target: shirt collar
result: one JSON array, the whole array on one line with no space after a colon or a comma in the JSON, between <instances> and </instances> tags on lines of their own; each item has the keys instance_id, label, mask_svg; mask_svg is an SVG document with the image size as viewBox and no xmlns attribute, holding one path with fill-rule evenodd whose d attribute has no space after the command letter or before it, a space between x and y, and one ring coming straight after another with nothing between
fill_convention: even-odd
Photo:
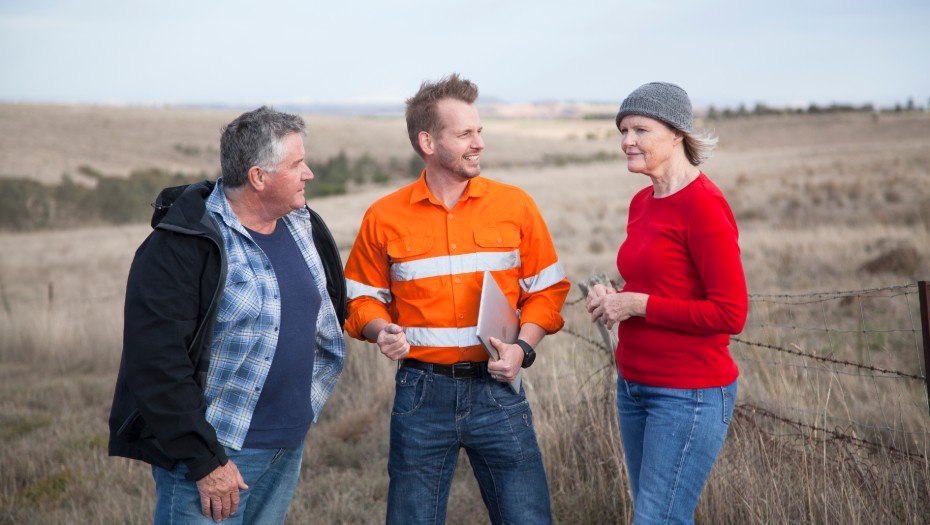
<instances>
[{"instance_id":1,"label":"shirt collar","mask_svg":"<svg viewBox=\"0 0 930 525\"><path fill-rule=\"evenodd\" d=\"M437 205L441 203L433 196L428 187L425 178L425 168L419 178L413 185L409 203L412 204L425 200ZM487 194L489 190L487 180L479 175L470 180L460 200L461 201L471 198L478 198Z\"/></svg>"},{"instance_id":2,"label":"shirt collar","mask_svg":"<svg viewBox=\"0 0 930 525\"><path fill-rule=\"evenodd\" d=\"M219 216L223 221L229 227L245 235L246 231L239 221L235 213L232 209L225 195L223 179L221 177L217 179L216 184L210 196L208 197L206 206L208 211L212 212ZM306 203L304 207L294 210L290 213L282 218L287 222L296 218L309 221L310 216Z\"/></svg>"}]
</instances>

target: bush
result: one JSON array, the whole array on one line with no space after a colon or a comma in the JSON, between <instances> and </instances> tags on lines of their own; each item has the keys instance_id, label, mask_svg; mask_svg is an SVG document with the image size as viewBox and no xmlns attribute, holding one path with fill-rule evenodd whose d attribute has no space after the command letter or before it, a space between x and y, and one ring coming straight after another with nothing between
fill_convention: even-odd
<instances>
[{"instance_id":1,"label":"bush","mask_svg":"<svg viewBox=\"0 0 930 525\"><path fill-rule=\"evenodd\" d=\"M0 230L23 231L100 223L119 224L150 221L152 212L151 204L163 188L187 184L205 179L216 178L220 175L173 173L157 168L132 171L128 177L107 175L89 166L80 166L77 173L94 182L90 184L78 184L70 175L65 174L60 184L50 186L25 178L0 178ZM391 158L385 166L366 153L353 161L343 151L323 162L311 162L315 177L309 192L315 197L344 194L350 181L356 184L375 183L383 184L395 178L418 177L423 167L423 160L414 154L408 161Z\"/></svg>"},{"instance_id":2,"label":"bush","mask_svg":"<svg viewBox=\"0 0 930 525\"><path fill-rule=\"evenodd\" d=\"M49 223L53 206L52 199L42 184L31 180L15 178L1 178L0 183L0 227L17 230L30 230L45 226Z\"/></svg>"},{"instance_id":3,"label":"bush","mask_svg":"<svg viewBox=\"0 0 930 525\"><path fill-rule=\"evenodd\" d=\"M128 178L105 175L87 166L82 166L78 172L96 181L95 186L76 183L70 176L66 175L60 184L50 187L32 180L22 178L0 179L0 229L20 231L101 223L119 224L148 221L152 212L151 205L161 188L189 183L208 178L205 174L195 175L173 174L157 169L152 169L133 172Z\"/></svg>"}]
</instances>

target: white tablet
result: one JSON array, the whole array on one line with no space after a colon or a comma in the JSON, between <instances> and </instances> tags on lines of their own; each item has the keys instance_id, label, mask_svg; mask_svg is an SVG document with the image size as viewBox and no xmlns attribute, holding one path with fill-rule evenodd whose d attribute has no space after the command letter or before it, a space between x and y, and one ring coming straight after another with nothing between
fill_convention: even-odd
<instances>
[{"instance_id":1,"label":"white tablet","mask_svg":"<svg viewBox=\"0 0 930 525\"><path fill-rule=\"evenodd\" d=\"M519 334L519 321L516 313L490 272L486 270L484 274L477 326L477 337L493 361L499 359L499 354L490 342L489 338L494 337L506 343L514 344ZM514 381L509 384L515 393L519 393L521 385L522 369L520 369Z\"/></svg>"}]
</instances>

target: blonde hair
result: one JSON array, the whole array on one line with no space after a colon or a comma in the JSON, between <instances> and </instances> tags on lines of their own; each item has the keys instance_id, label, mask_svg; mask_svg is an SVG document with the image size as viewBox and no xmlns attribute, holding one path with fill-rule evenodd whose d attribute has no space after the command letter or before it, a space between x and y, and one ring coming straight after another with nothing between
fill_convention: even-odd
<instances>
[{"instance_id":1,"label":"blonde hair","mask_svg":"<svg viewBox=\"0 0 930 525\"><path fill-rule=\"evenodd\" d=\"M439 127L441 123L436 108L438 102L443 99L450 98L473 104L478 96L478 87L469 80L463 79L455 73L436 82L424 81L415 95L406 101L406 119L409 139L416 152L422 157L423 153L419 145L419 132L424 131L434 135L441 131Z\"/></svg>"},{"instance_id":2,"label":"blonde hair","mask_svg":"<svg viewBox=\"0 0 930 525\"><path fill-rule=\"evenodd\" d=\"M702 132L700 133L680 131L684 138L683 142L685 154L689 162L694 166L700 165L711 157L719 139L709 132Z\"/></svg>"}]
</instances>

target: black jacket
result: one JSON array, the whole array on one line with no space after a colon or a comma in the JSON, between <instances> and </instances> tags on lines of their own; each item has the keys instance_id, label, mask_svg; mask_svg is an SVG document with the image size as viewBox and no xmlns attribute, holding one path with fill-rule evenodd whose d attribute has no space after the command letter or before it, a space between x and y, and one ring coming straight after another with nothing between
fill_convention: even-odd
<instances>
[{"instance_id":1,"label":"black jacket","mask_svg":"<svg viewBox=\"0 0 930 525\"><path fill-rule=\"evenodd\" d=\"M168 469L181 460L189 467L188 480L198 480L228 460L213 428L206 420L206 405L203 393L210 355L206 339L212 333L218 305L225 285L226 265L222 236L206 209L206 201L216 184L210 180L190 185L164 189L157 198L152 221L153 231L136 251L128 276L124 314L123 351L109 421L110 433L109 454L136 459ZM308 207L311 218L314 244L323 263L329 293L340 323L344 324L346 313L346 284L338 248L323 220Z\"/></svg>"}]
</instances>

